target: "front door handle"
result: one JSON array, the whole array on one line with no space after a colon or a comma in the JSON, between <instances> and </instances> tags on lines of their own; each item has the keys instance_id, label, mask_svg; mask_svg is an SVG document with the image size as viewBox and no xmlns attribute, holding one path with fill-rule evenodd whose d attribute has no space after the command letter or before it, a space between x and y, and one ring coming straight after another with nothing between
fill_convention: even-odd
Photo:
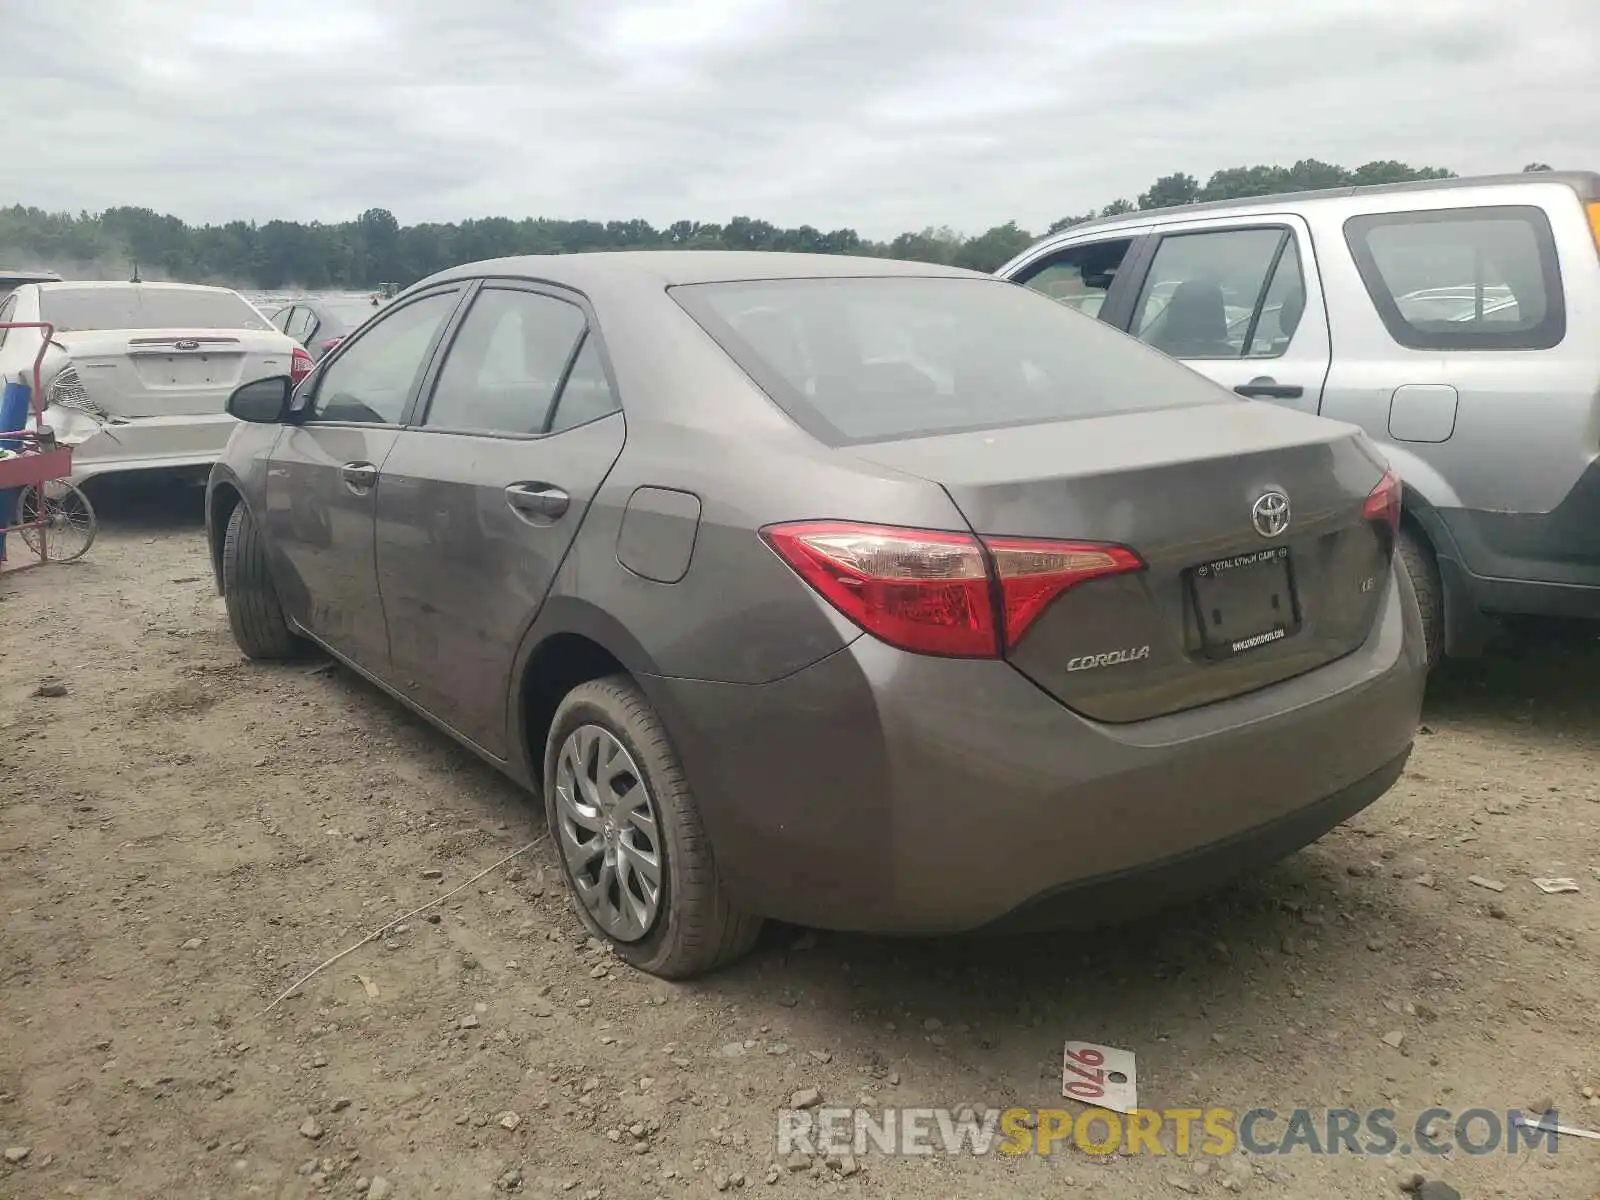
<instances>
[{"instance_id":1,"label":"front door handle","mask_svg":"<svg viewBox=\"0 0 1600 1200\"><path fill-rule=\"evenodd\" d=\"M376 485L379 473L376 465L366 461L357 461L344 464L341 468L341 476L349 489L358 493L368 491Z\"/></svg>"},{"instance_id":2,"label":"front door handle","mask_svg":"<svg viewBox=\"0 0 1600 1200\"><path fill-rule=\"evenodd\" d=\"M570 505L570 495L560 488L546 483L519 483L506 486L505 491L508 504L520 513L552 520L564 516Z\"/></svg>"},{"instance_id":3,"label":"front door handle","mask_svg":"<svg viewBox=\"0 0 1600 1200\"><path fill-rule=\"evenodd\" d=\"M1233 391L1242 396L1253 398L1286 399L1298 399L1305 393L1303 387L1296 385L1281 385L1269 377L1259 377L1248 382L1234 387Z\"/></svg>"}]
</instances>

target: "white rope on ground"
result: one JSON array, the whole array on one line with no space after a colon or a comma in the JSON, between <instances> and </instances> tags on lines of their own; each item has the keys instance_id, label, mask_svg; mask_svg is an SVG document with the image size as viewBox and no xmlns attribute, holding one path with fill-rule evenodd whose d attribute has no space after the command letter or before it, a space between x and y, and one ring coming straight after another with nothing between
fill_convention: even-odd
<instances>
[{"instance_id":1,"label":"white rope on ground","mask_svg":"<svg viewBox=\"0 0 1600 1200\"><path fill-rule=\"evenodd\" d=\"M544 834L454 887L424 904L381 925L355 944L327 959L294 983L264 1008L246 1020L253 1021L266 1015L313 978L348 955L377 939L395 926L441 903L453 895L470 886L516 858L535 848L547 838L549 834Z\"/></svg>"}]
</instances>

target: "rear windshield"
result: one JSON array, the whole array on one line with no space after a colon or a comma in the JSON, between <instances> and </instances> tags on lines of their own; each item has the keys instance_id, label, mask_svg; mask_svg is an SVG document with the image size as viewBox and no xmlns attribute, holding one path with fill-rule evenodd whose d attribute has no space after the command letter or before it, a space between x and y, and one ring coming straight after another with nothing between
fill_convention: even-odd
<instances>
[{"instance_id":1,"label":"rear windshield","mask_svg":"<svg viewBox=\"0 0 1600 1200\"><path fill-rule=\"evenodd\" d=\"M52 288L40 294L41 319L54 325L57 331L152 329L270 329L266 319L237 294L227 291L151 288L133 285L111 288Z\"/></svg>"},{"instance_id":2,"label":"rear windshield","mask_svg":"<svg viewBox=\"0 0 1600 1200\"><path fill-rule=\"evenodd\" d=\"M989 279L860 277L682 285L672 289L672 296L797 423L833 446L1233 400L1227 393L1119 331L1023 286Z\"/></svg>"}]
</instances>

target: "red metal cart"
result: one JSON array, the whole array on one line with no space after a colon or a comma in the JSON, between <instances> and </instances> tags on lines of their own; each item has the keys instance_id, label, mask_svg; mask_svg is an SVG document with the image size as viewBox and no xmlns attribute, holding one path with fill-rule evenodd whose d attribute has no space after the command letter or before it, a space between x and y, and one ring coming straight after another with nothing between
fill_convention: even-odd
<instances>
[{"instance_id":1,"label":"red metal cart","mask_svg":"<svg viewBox=\"0 0 1600 1200\"><path fill-rule=\"evenodd\" d=\"M0 430L0 446L13 452L0 460L0 493L15 497L15 524L0 525L0 535L19 534L17 538L5 537L6 558L0 566L7 575L52 560L51 533L60 531L64 520L74 528L86 519L84 546L66 557L78 557L93 539L94 515L86 497L68 482L72 466L72 448L56 444L53 432L43 422L42 365L55 331L50 323L0 323L0 331L35 328L44 332L34 361L29 402L31 420L20 430ZM18 562L14 548L19 542L28 548L28 561Z\"/></svg>"}]
</instances>

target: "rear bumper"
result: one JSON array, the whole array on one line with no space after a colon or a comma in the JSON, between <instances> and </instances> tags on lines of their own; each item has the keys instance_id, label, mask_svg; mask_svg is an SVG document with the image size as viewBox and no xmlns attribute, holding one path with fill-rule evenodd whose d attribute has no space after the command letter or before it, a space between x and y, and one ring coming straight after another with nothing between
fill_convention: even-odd
<instances>
[{"instance_id":1,"label":"rear bumper","mask_svg":"<svg viewBox=\"0 0 1600 1200\"><path fill-rule=\"evenodd\" d=\"M137 418L103 426L80 414L49 408L44 415L62 441L72 444L73 458L72 482L79 483L97 476L139 471L196 472L202 477L222 454L238 421L226 414Z\"/></svg>"},{"instance_id":2,"label":"rear bumper","mask_svg":"<svg viewBox=\"0 0 1600 1200\"><path fill-rule=\"evenodd\" d=\"M1237 849L1248 844L1270 859L1291 852L1382 794L1398 774L1416 729L1425 677L1415 600L1403 571L1396 571L1370 639L1358 652L1305 676L1204 708L1131 725L1099 725L1064 708L1007 665L909 656L866 637L789 678L756 687L658 678L643 679L675 739L703 813L725 884L736 901L761 915L828 928L911 934L954 933L1039 914L1027 910L1066 890L1143 875L1180 884L1204 858L1224 874L1250 865Z\"/></svg>"}]
</instances>

